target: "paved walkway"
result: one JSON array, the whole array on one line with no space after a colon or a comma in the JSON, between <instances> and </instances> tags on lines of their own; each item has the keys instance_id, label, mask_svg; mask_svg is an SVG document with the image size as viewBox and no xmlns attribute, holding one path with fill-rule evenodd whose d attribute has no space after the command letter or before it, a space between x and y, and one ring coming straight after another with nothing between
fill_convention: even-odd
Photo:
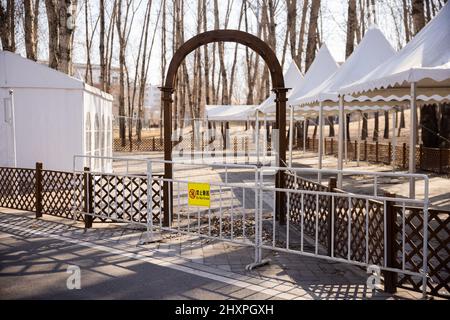
<instances>
[{"instance_id":1,"label":"paved walkway","mask_svg":"<svg viewBox=\"0 0 450 320\"><path fill-rule=\"evenodd\" d=\"M244 267L252 261L253 253L251 248L222 242L175 235L164 235L160 242L144 245L139 244L144 237L143 231L127 225L99 225L87 230L79 223L47 216L38 220L33 218L33 213L0 208L0 297L8 299L31 298L69 298L98 299L102 298L125 299L139 298L152 299L403 299L420 298L420 294L401 290L395 296L369 290L366 286L367 274L358 267L312 258L268 251L263 255L271 260L270 264L249 272ZM66 269L68 264L79 265L82 271L82 290L67 290L65 284L68 275Z\"/></svg>"}]
</instances>

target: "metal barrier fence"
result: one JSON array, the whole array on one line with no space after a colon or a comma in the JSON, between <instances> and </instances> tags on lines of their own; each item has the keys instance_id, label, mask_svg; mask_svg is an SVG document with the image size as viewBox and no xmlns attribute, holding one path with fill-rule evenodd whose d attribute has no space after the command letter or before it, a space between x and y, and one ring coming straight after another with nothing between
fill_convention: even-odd
<instances>
[{"instance_id":1,"label":"metal barrier fence","mask_svg":"<svg viewBox=\"0 0 450 320\"><path fill-rule=\"evenodd\" d=\"M394 263L397 252L393 250L396 234L400 234L401 239L407 239L406 228L393 231L394 224L392 210L393 203L399 203L405 207L413 205L421 207L423 223L420 228L424 239L428 239L428 177L424 175L402 175L398 174L349 171L343 171L348 175L362 175L372 177L374 182L374 191L372 195L345 193L341 190L337 190L331 185L327 187L311 182L296 182L296 176L317 174L318 170L298 168L269 168L273 170L282 170L291 175L291 185L295 188L277 188L261 186L261 199L275 198L277 193L281 194L286 207L281 210L283 217L275 211L274 204L270 210L261 212L262 221L272 229L272 239L263 243L262 248L322 258L367 267L371 265L376 265L386 273L385 280L392 278L398 273L421 279L423 294L427 294L428 247L427 241L423 241L422 252L422 263L419 270L403 262L398 265ZM378 196L378 180L381 176L386 177L410 179L424 179L424 199L410 199L397 197L389 195ZM338 170L320 170L322 174L339 174ZM403 245L400 254L405 255L407 250ZM384 284L391 286L395 281L389 280ZM276 223L277 218L281 223L284 219L285 224ZM263 167L260 171L269 170Z\"/></svg>"}]
</instances>

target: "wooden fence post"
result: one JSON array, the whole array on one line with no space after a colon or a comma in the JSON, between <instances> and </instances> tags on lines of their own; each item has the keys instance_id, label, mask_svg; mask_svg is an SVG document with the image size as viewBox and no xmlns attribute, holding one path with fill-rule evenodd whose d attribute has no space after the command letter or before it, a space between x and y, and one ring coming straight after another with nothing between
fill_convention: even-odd
<instances>
[{"instance_id":1,"label":"wooden fence post","mask_svg":"<svg viewBox=\"0 0 450 320\"><path fill-rule=\"evenodd\" d=\"M246 136L244 140L245 158L246 157L245 163L248 164L249 160L248 157L249 155L248 150L249 152L248 147L248 137Z\"/></svg>"},{"instance_id":2,"label":"wooden fence post","mask_svg":"<svg viewBox=\"0 0 450 320\"><path fill-rule=\"evenodd\" d=\"M334 140L335 139L331 138L331 154L334 155Z\"/></svg>"},{"instance_id":3,"label":"wooden fence post","mask_svg":"<svg viewBox=\"0 0 450 320\"><path fill-rule=\"evenodd\" d=\"M394 209L395 201L386 201L386 224L385 228L386 236L386 267L396 268L396 258L397 254L395 242L396 240L396 214ZM383 271L384 277L384 291L388 293L395 293L397 284L397 273L389 271ZM385 192L384 197L390 197L395 198L395 194L392 194L388 192Z\"/></svg>"},{"instance_id":4,"label":"wooden fence post","mask_svg":"<svg viewBox=\"0 0 450 320\"><path fill-rule=\"evenodd\" d=\"M406 167L406 153L407 155L406 148L406 143L403 143L402 154L402 165L404 170Z\"/></svg>"},{"instance_id":5,"label":"wooden fence post","mask_svg":"<svg viewBox=\"0 0 450 320\"><path fill-rule=\"evenodd\" d=\"M354 145L354 160L357 161L358 161L358 154L357 150L358 148L358 144L357 140L355 140Z\"/></svg>"},{"instance_id":6,"label":"wooden fence post","mask_svg":"<svg viewBox=\"0 0 450 320\"><path fill-rule=\"evenodd\" d=\"M330 196L329 198L328 209L327 222L328 230L327 228L328 233L327 240L327 255L331 257L333 252L331 250L332 245L332 241L334 241L334 239L332 239L333 232L332 231L332 219L333 215L332 196ZM334 190L337 186L337 181L336 177L330 177L328 186L329 192L334 192Z\"/></svg>"},{"instance_id":7,"label":"wooden fence post","mask_svg":"<svg viewBox=\"0 0 450 320\"><path fill-rule=\"evenodd\" d=\"M234 137L233 142L233 151L234 159L234 163L237 163L237 137Z\"/></svg>"},{"instance_id":8,"label":"wooden fence post","mask_svg":"<svg viewBox=\"0 0 450 320\"><path fill-rule=\"evenodd\" d=\"M43 209L42 202L42 183L43 185L42 178L42 174L43 164L40 162L36 162L35 179L35 195L36 203L35 207L36 213L36 218L38 218L42 217L42 207Z\"/></svg>"},{"instance_id":9,"label":"wooden fence post","mask_svg":"<svg viewBox=\"0 0 450 320\"><path fill-rule=\"evenodd\" d=\"M380 142L376 141L375 146L375 151L376 161L374 162L378 163L379 161L379 143Z\"/></svg>"},{"instance_id":10,"label":"wooden fence post","mask_svg":"<svg viewBox=\"0 0 450 320\"><path fill-rule=\"evenodd\" d=\"M84 167L84 172L83 176L84 184L84 208L85 214L84 218L85 222L85 228L92 228L93 216L88 213L93 213L93 193L92 178L91 176L89 167Z\"/></svg>"},{"instance_id":11,"label":"wooden fence post","mask_svg":"<svg viewBox=\"0 0 450 320\"><path fill-rule=\"evenodd\" d=\"M365 161L368 162L368 158L367 147L367 140L368 139L364 140L364 147Z\"/></svg>"},{"instance_id":12,"label":"wooden fence post","mask_svg":"<svg viewBox=\"0 0 450 320\"><path fill-rule=\"evenodd\" d=\"M153 135L152 140L152 151L155 151L155 138Z\"/></svg>"},{"instance_id":13,"label":"wooden fence post","mask_svg":"<svg viewBox=\"0 0 450 320\"><path fill-rule=\"evenodd\" d=\"M390 141L388 144L388 164L390 165L392 161L392 145Z\"/></svg>"},{"instance_id":14,"label":"wooden fence post","mask_svg":"<svg viewBox=\"0 0 450 320\"><path fill-rule=\"evenodd\" d=\"M443 174L444 172L443 168L444 166L443 147L442 149L440 146L439 151L439 174Z\"/></svg>"}]
</instances>

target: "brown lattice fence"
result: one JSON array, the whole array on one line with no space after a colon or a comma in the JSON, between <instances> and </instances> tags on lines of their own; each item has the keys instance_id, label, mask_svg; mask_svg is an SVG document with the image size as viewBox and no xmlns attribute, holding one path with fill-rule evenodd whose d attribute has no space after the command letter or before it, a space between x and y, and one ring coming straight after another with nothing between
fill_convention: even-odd
<instances>
[{"instance_id":1,"label":"brown lattice fence","mask_svg":"<svg viewBox=\"0 0 450 320\"><path fill-rule=\"evenodd\" d=\"M434 209L430 209L428 216L428 277L427 286L429 294L450 298L450 211ZM423 208L415 207L404 207L400 205L395 205L394 210L396 217L396 225L397 235L395 241L397 255L395 263L399 266L405 265L405 268L418 272L423 268ZM408 275L399 274L398 279L398 286L421 292L422 279ZM401 231L404 227L406 232L405 241L401 238ZM406 255L402 255L404 245ZM403 221L403 209L404 211L404 224Z\"/></svg>"},{"instance_id":2,"label":"brown lattice fence","mask_svg":"<svg viewBox=\"0 0 450 320\"><path fill-rule=\"evenodd\" d=\"M40 192L42 213L45 214L71 219L73 219L73 212L83 212L83 178L81 174L69 172L46 170L42 170L41 177L38 181L41 185L41 190ZM78 213L76 219L79 221L84 221L83 214ZM36 172L39 173L39 168Z\"/></svg>"},{"instance_id":3,"label":"brown lattice fence","mask_svg":"<svg viewBox=\"0 0 450 320\"><path fill-rule=\"evenodd\" d=\"M36 183L35 170L31 169L16 168L0 167L0 206L5 207L22 210L35 211L36 207L35 190L36 192Z\"/></svg>"},{"instance_id":4,"label":"brown lattice fence","mask_svg":"<svg viewBox=\"0 0 450 320\"><path fill-rule=\"evenodd\" d=\"M390 143L369 142L366 140L360 142L360 160L375 163L380 163L394 166L401 169L408 169L409 161L409 146L405 143L395 147ZM416 147L416 167L421 170L425 171L434 172L440 174L450 174L450 149L438 148L428 148L421 145ZM338 143L337 139L327 137L324 141L324 154L337 156L338 152ZM349 159L357 161L357 141L347 141L347 154ZM306 141L306 150L313 152L318 152L318 139L308 137ZM302 144L298 144L297 149L302 148Z\"/></svg>"},{"instance_id":5,"label":"brown lattice fence","mask_svg":"<svg viewBox=\"0 0 450 320\"><path fill-rule=\"evenodd\" d=\"M154 223L158 223L162 219L163 209L162 184L160 179L152 179L152 183L151 190L148 190L147 176L121 176L104 174L100 175L91 175L92 183L93 214L94 212L93 222L113 222L119 220L141 223L147 223L147 204L150 200L152 204L151 213ZM154 178L161 177L153 175Z\"/></svg>"},{"instance_id":6,"label":"brown lattice fence","mask_svg":"<svg viewBox=\"0 0 450 320\"><path fill-rule=\"evenodd\" d=\"M37 218L45 214L74 220L73 212L77 212L76 221L85 221L88 227L93 222L115 222L119 219L132 222L147 223L147 203L151 200L151 212L154 222L159 222L163 214L163 202L162 183L159 175L153 175L151 189L148 190L147 176L128 176L101 174L94 174L87 171L81 173L47 170L42 170L42 164L36 163L36 169L25 169L0 167L0 207L4 207L35 212ZM86 220L86 216L83 212L93 213L95 216Z\"/></svg>"}]
</instances>

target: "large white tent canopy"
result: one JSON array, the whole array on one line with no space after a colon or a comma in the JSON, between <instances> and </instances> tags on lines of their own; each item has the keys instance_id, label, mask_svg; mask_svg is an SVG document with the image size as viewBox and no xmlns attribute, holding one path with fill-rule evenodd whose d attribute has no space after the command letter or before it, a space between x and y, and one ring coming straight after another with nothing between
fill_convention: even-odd
<instances>
[{"instance_id":1,"label":"large white tent canopy","mask_svg":"<svg viewBox=\"0 0 450 320\"><path fill-rule=\"evenodd\" d=\"M364 77L351 83L345 85L338 91L345 96L347 101L355 100L360 101L398 101L409 100L411 108L410 119L410 125L411 133L409 137L409 172L414 174L416 163L415 147L417 143L417 101L424 103L441 102L445 100L450 100L450 6L448 2L435 17L400 51ZM414 197L415 191L415 180L410 178L410 197Z\"/></svg>"},{"instance_id":2,"label":"large white tent canopy","mask_svg":"<svg viewBox=\"0 0 450 320\"><path fill-rule=\"evenodd\" d=\"M446 4L441 10L406 46L395 55L386 61L362 78L354 82L343 86L338 92L346 95L359 93L357 100L367 100L369 96L372 101L384 101L393 100L398 101L410 99L410 83L417 83L417 100L429 101L433 100L438 102L450 98L450 5Z\"/></svg>"},{"instance_id":3,"label":"large white tent canopy","mask_svg":"<svg viewBox=\"0 0 450 320\"><path fill-rule=\"evenodd\" d=\"M337 71L339 67L337 63L331 54L325 43L317 53L315 58L313 62L306 73L302 82L292 92L289 102L292 106L294 101L310 92L319 86L328 78Z\"/></svg>"}]
</instances>

